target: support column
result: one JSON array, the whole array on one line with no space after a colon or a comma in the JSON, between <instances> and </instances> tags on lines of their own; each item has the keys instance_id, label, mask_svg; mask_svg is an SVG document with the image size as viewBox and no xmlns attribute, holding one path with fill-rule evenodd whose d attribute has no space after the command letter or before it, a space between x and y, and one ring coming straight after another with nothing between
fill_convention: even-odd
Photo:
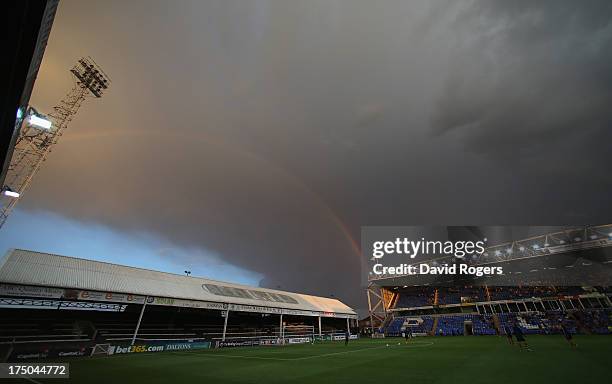
<instances>
[{"instance_id":1,"label":"support column","mask_svg":"<svg viewBox=\"0 0 612 384\"><path fill-rule=\"evenodd\" d=\"M228 320L229 314L229 309L227 309L225 315L223 331L222 337L222 341L225 341L226 339L226 333Z\"/></svg>"},{"instance_id":2,"label":"support column","mask_svg":"<svg viewBox=\"0 0 612 384\"><path fill-rule=\"evenodd\" d=\"M367 293L368 307L369 311L370 325L370 329L371 335L373 338L374 333L373 318L372 304L371 302L370 291L368 288L366 292Z\"/></svg>"},{"instance_id":3,"label":"support column","mask_svg":"<svg viewBox=\"0 0 612 384\"><path fill-rule=\"evenodd\" d=\"M284 334L283 319L283 315L281 312L280 317L280 324L279 333L281 340L281 344L284 344Z\"/></svg>"},{"instance_id":4,"label":"support column","mask_svg":"<svg viewBox=\"0 0 612 384\"><path fill-rule=\"evenodd\" d=\"M350 336L350 320L347 316L346 320L347 326L347 331L349 334Z\"/></svg>"},{"instance_id":5,"label":"support column","mask_svg":"<svg viewBox=\"0 0 612 384\"><path fill-rule=\"evenodd\" d=\"M147 304L148 298L148 296L146 296L140 313L136 327L130 345L134 345L137 334L139 330L145 309Z\"/></svg>"},{"instance_id":6,"label":"support column","mask_svg":"<svg viewBox=\"0 0 612 384\"><path fill-rule=\"evenodd\" d=\"M321 318L321 316L318 316L318 332L320 338L322 335Z\"/></svg>"}]
</instances>

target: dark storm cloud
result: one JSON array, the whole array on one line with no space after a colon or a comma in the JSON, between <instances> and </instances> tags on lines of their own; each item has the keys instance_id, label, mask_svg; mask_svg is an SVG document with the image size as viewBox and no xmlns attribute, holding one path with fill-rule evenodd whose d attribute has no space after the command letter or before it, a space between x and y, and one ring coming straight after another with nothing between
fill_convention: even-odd
<instances>
[{"instance_id":1,"label":"dark storm cloud","mask_svg":"<svg viewBox=\"0 0 612 384\"><path fill-rule=\"evenodd\" d=\"M494 156L532 156L545 158L555 152L547 147L562 149L562 156L576 157L579 163L585 162L583 155L588 154L588 161L603 160L608 156L612 117L610 102L612 94L612 4L608 1L577 2L571 1L479 1L462 10L452 25L456 33L448 80L433 115L433 132L444 134L454 130L460 131L470 150ZM590 151L583 150L586 145L592 146Z\"/></svg>"},{"instance_id":2,"label":"dark storm cloud","mask_svg":"<svg viewBox=\"0 0 612 384\"><path fill-rule=\"evenodd\" d=\"M610 126L610 6L605 2L377 2L352 0L295 2L278 1L114 2L62 1L33 99L39 109L48 110L69 86L67 69L78 56L92 55L113 78L112 88L100 102L91 102L83 108L25 196L20 208L53 211L74 219L107 225L118 231L154 233L182 247L208 250L227 262L265 275L262 285L325 295L333 294L360 308L363 304L358 257L349 235L358 240L361 225L466 224L560 224L609 221Z\"/></svg>"}]
</instances>

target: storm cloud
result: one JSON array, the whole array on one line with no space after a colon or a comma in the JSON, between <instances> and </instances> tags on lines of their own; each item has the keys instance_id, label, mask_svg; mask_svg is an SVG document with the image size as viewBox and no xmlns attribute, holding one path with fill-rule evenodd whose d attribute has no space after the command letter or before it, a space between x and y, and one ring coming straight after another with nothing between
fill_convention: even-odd
<instances>
[{"instance_id":1,"label":"storm cloud","mask_svg":"<svg viewBox=\"0 0 612 384\"><path fill-rule=\"evenodd\" d=\"M262 286L339 297L357 308L363 307L358 246L361 225L438 225L565 224L609 222L610 216L611 167L612 7L609 1L318 1L298 2L276 1L106 1L61 1L32 102L40 110L49 110L70 86L68 69L79 56L92 55L114 81L107 95L84 106L20 203L19 209L54 212L74 220L102 225L124 233L150 233L185 248L207 250L229 264L263 274Z\"/></svg>"}]
</instances>

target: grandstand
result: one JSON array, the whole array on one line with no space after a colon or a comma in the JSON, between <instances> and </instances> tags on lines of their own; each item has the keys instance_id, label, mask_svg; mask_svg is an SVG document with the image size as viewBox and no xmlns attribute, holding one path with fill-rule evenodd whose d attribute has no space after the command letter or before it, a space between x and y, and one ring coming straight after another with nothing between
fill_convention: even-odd
<instances>
[{"instance_id":1,"label":"grandstand","mask_svg":"<svg viewBox=\"0 0 612 384\"><path fill-rule=\"evenodd\" d=\"M388 336L398 336L407 328L412 328L414 334L443 336L454 335L491 335L503 333L504 325L513 325L516 321L526 334L551 334L559 332L559 325L564 324L573 332L582 332L588 334L605 334L612 333L612 307L609 293L605 287L589 287L585 290L581 287L477 287L452 288L453 295L446 295L448 288L400 287L392 289L397 304L392 308L388 308L389 318L379 331ZM419 305L424 302L418 299L424 297L438 297L438 301Z\"/></svg>"},{"instance_id":2,"label":"grandstand","mask_svg":"<svg viewBox=\"0 0 612 384\"><path fill-rule=\"evenodd\" d=\"M512 325L517 322L526 334L552 334L560 332L559 327L562 323L573 333L579 332L587 334L612 334L612 307L609 287L487 287L405 287L381 288L387 292L384 296L390 297L387 309L387 316L378 332L390 336L398 336L407 328L411 328L414 334L443 336L454 335L491 335L503 333L504 325Z\"/></svg>"},{"instance_id":3,"label":"grandstand","mask_svg":"<svg viewBox=\"0 0 612 384\"><path fill-rule=\"evenodd\" d=\"M436 257L422 262L438 265L444 262L504 266L504 274L494 278L467 276L460 277L424 276L374 276L369 279L368 293L371 323L380 325L372 333L378 336L399 336L407 329L420 336L499 335L504 333L504 327L518 325L525 334L559 334L562 325L572 333L589 334L612 334L612 306L610 285L612 278L611 225L571 229L489 247L484 254L462 260Z\"/></svg>"},{"instance_id":4,"label":"grandstand","mask_svg":"<svg viewBox=\"0 0 612 384\"><path fill-rule=\"evenodd\" d=\"M610 292L612 254L610 250L612 235L610 224L601 226L576 228L488 247L482 255L475 255L462 260L436 256L419 262L434 265L464 263L477 266L482 265L503 266L504 274L494 277L458 276L372 276L369 280L368 293L371 323L380 325L370 333L378 336L398 336L408 329L421 336L502 335L506 327L519 326L525 334L559 334L563 325L570 333L589 334L612 334L612 307Z\"/></svg>"},{"instance_id":5,"label":"grandstand","mask_svg":"<svg viewBox=\"0 0 612 384\"><path fill-rule=\"evenodd\" d=\"M343 337L347 331L357 334L356 313L339 300L210 280L69 257L22 250L11 250L0 263L0 358L11 361L25 359L131 352L135 345L153 352L175 348L196 349L200 348L304 343L325 338Z\"/></svg>"}]
</instances>

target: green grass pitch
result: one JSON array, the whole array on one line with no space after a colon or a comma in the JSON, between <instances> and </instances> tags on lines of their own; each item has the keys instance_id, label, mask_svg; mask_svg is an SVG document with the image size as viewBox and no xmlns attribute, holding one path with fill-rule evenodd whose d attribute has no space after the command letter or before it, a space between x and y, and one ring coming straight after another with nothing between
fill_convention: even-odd
<instances>
[{"instance_id":1,"label":"green grass pitch","mask_svg":"<svg viewBox=\"0 0 612 384\"><path fill-rule=\"evenodd\" d=\"M578 348L572 350L561 336L546 336L528 336L527 340L533 352L522 351L516 346L510 346L504 337L490 336L456 337L423 337L406 344L399 338L352 340L347 347L341 342L334 342L276 347L249 347L193 351L122 355L71 360L71 382L92 384L143 383L372 383L380 382L423 383L508 383L515 384L538 383L608 383L612 366L612 336L575 336ZM56 379L44 381L57 383L66 381Z\"/></svg>"}]
</instances>

